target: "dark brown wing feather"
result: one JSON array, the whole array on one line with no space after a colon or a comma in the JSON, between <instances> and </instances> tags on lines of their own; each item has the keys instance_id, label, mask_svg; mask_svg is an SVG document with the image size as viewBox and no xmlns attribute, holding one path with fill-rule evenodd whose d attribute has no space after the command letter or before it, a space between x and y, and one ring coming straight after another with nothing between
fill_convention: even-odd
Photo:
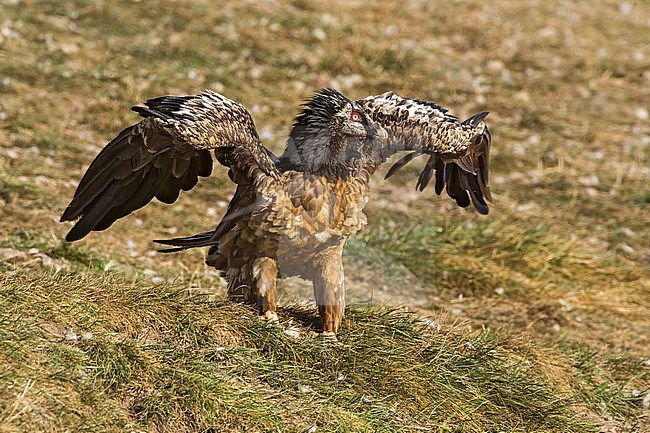
<instances>
[{"instance_id":1,"label":"dark brown wing feather","mask_svg":"<svg viewBox=\"0 0 650 433\"><path fill-rule=\"evenodd\" d=\"M133 107L144 119L140 122L125 129L103 149L91 164L82 178L71 202L61 217L61 222L80 218L65 239L69 241L81 239L93 230L105 230L115 221L144 206L155 197L166 204L175 202L181 190L191 190L197 183L199 177L209 176L212 171L211 149L218 149L230 165L249 176L279 175L271 154L262 146L250 115L243 106L220 95L207 91L196 96L155 98L147 101L146 107Z\"/></svg>"},{"instance_id":2,"label":"dark brown wing feather","mask_svg":"<svg viewBox=\"0 0 650 433\"><path fill-rule=\"evenodd\" d=\"M410 162L415 158L423 154L421 150L417 150L412 152L405 155L393 164L386 174L384 179L388 179L390 177Z\"/></svg>"}]
</instances>

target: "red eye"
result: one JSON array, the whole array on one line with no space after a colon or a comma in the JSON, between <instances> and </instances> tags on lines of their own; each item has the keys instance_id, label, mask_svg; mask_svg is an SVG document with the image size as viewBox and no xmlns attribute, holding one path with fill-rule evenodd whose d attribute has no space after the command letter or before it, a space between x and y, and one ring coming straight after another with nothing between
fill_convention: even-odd
<instances>
[{"instance_id":1,"label":"red eye","mask_svg":"<svg viewBox=\"0 0 650 433\"><path fill-rule=\"evenodd\" d=\"M350 115L350 120L352 120L354 122L361 122L362 117L360 113L355 111L352 111Z\"/></svg>"}]
</instances>

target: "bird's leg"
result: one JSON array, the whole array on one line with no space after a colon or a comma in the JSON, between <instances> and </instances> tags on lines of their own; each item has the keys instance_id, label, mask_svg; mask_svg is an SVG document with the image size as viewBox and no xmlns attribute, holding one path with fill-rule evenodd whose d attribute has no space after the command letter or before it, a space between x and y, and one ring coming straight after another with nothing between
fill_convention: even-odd
<instances>
[{"instance_id":1,"label":"bird's leg","mask_svg":"<svg viewBox=\"0 0 650 433\"><path fill-rule=\"evenodd\" d=\"M336 258L330 257L325 262L318 265L313 280L314 294L318 307L323 326L323 333L325 337L331 336L333 337L339 328L344 315L345 305L345 291L343 265L340 256Z\"/></svg>"},{"instance_id":2,"label":"bird's leg","mask_svg":"<svg viewBox=\"0 0 650 433\"><path fill-rule=\"evenodd\" d=\"M255 283L257 295L257 305L261 314L266 320L273 321L277 321L278 317L276 311L276 288L278 272L278 266L276 261L268 257L262 257L255 260L253 266L253 275Z\"/></svg>"}]
</instances>

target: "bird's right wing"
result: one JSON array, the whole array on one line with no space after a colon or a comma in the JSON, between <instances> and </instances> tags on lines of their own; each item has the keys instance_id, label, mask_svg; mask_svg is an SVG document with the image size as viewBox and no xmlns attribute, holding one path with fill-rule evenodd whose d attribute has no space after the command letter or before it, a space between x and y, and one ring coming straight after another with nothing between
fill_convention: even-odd
<instances>
[{"instance_id":1,"label":"bird's right wing","mask_svg":"<svg viewBox=\"0 0 650 433\"><path fill-rule=\"evenodd\" d=\"M391 92L380 95L371 96L358 101L372 120L386 131L387 137L381 148L381 160L385 161L388 157L400 151L408 150L413 151L396 162L387 173L386 178L392 175L416 157L427 153L429 158L418 180L416 188L422 191L432 179L435 169L437 195L446 188L448 194L460 207L467 207L471 202L479 213L487 214L489 210L487 203L492 200L488 182L489 160L489 153L491 142L490 132L484 122L487 112L482 112L461 122L446 109L432 102L413 98L403 98Z\"/></svg>"},{"instance_id":2,"label":"bird's right wing","mask_svg":"<svg viewBox=\"0 0 650 433\"><path fill-rule=\"evenodd\" d=\"M166 204L175 202L181 190L190 190L196 185L199 177L208 177L212 171L212 157L209 151L214 149L220 162L251 181L266 176L279 177L273 154L262 145L249 112L240 104L211 91L206 91L194 96L175 97L166 96L148 100L145 107L138 106L131 108L145 118L138 123L125 129L102 150L90 165L80 182L71 202L62 215L61 221L78 220L66 237L69 242L83 238L91 231L104 230L117 220L144 206L155 197Z\"/></svg>"}]
</instances>

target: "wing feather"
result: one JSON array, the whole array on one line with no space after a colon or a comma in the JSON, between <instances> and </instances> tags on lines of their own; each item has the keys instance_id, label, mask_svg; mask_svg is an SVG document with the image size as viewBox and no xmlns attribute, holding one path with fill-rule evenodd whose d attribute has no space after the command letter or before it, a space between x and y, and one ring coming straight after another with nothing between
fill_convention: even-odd
<instances>
[{"instance_id":1,"label":"wing feather","mask_svg":"<svg viewBox=\"0 0 650 433\"><path fill-rule=\"evenodd\" d=\"M479 213L487 214L488 210L487 202L491 202L491 194L488 180L489 172L489 151L491 143L490 133L484 122L487 112L481 112L461 122L444 108L432 102L419 99L403 98L391 92L380 95L372 96L358 101L372 120L386 131L388 137L382 145L381 156L382 162L395 153L404 150L414 151L399 159L389 170L385 178L390 177L416 157L425 154L431 155L417 181L416 188L421 191L427 186L435 174L435 190L438 195L445 188L449 196L455 200L459 206L465 207L472 203Z\"/></svg>"},{"instance_id":2,"label":"wing feather","mask_svg":"<svg viewBox=\"0 0 650 433\"><path fill-rule=\"evenodd\" d=\"M418 179L416 186L416 190L423 191L427 187L432 177L437 159L436 154L431 154L425 166Z\"/></svg>"},{"instance_id":3,"label":"wing feather","mask_svg":"<svg viewBox=\"0 0 650 433\"><path fill-rule=\"evenodd\" d=\"M386 174L384 179L388 179L390 177L406 165L415 158L423 154L421 150L417 150L412 152L405 155L393 164Z\"/></svg>"},{"instance_id":4,"label":"wing feather","mask_svg":"<svg viewBox=\"0 0 650 433\"><path fill-rule=\"evenodd\" d=\"M155 197L166 204L176 202L181 190L191 190L198 182L198 177L208 177L212 171L211 149L219 150L229 166L236 168L241 175L249 177L279 176L272 154L262 145L249 112L240 104L211 91L206 91L195 96L166 96L148 100L145 107L132 107L143 118L140 122L124 129L102 150L90 165L80 182L71 202L62 215L61 221L78 220L66 238L69 242L80 239L91 231L106 229L115 221L144 206Z\"/></svg>"}]
</instances>

